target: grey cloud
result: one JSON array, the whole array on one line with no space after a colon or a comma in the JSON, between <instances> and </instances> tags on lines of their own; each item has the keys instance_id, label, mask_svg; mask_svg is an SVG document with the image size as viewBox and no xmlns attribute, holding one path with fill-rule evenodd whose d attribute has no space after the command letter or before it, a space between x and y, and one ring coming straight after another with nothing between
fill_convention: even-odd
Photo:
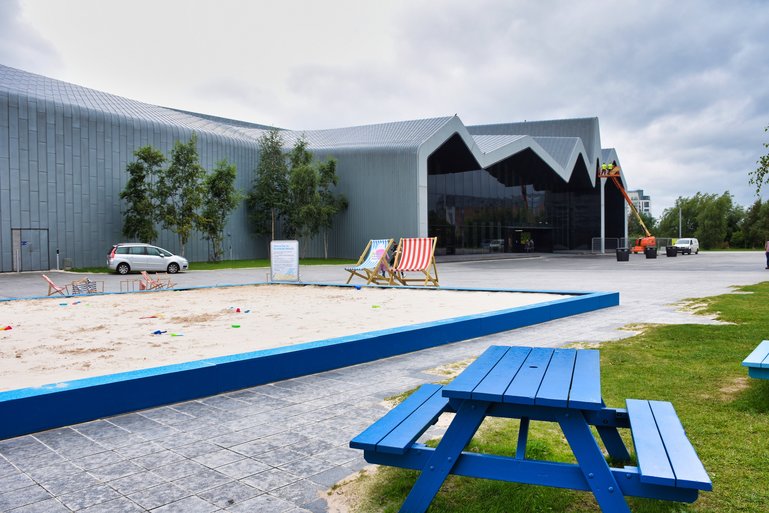
<instances>
[{"instance_id":1,"label":"grey cloud","mask_svg":"<svg viewBox=\"0 0 769 513\"><path fill-rule=\"evenodd\" d=\"M0 35L0 62L6 65L23 69L34 72L51 74L51 70L60 67L60 58L53 46L46 40L42 38L35 28L25 24L21 17L21 9L19 0L7 0L0 3Z\"/></svg>"}]
</instances>

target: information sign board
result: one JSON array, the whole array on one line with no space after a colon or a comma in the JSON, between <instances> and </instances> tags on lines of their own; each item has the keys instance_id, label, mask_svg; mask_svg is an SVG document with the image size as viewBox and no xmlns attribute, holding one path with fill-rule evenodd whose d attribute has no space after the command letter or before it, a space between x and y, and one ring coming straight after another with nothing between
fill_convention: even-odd
<instances>
[{"instance_id":1,"label":"information sign board","mask_svg":"<svg viewBox=\"0 0 769 513\"><path fill-rule=\"evenodd\" d=\"M276 240L270 242L270 258L271 264L270 281L277 282L299 282L299 258L298 241L294 240Z\"/></svg>"}]
</instances>

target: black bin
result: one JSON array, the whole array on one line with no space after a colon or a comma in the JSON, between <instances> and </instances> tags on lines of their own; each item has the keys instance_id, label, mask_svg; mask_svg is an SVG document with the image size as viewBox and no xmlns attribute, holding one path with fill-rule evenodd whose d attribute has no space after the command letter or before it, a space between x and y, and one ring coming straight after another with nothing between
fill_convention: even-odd
<instances>
[{"instance_id":1,"label":"black bin","mask_svg":"<svg viewBox=\"0 0 769 513\"><path fill-rule=\"evenodd\" d=\"M667 246L666 249L666 256L669 257L676 257L677 255L677 251L675 247L673 246Z\"/></svg>"},{"instance_id":2,"label":"black bin","mask_svg":"<svg viewBox=\"0 0 769 513\"><path fill-rule=\"evenodd\" d=\"M627 248L617 248L616 253L616 258L618 262L629 261L629 249Z\"/></svg>"},{"instance_id":3,"label":"black bin","mask_svg":"<svg viewBox=\"0 0 769 513\"><path fill-rule=\"evenodd\" d=\"M647 259L656 259L657 257L657 248L655 247L647 247L644 249L644 253Z\"/></svg>"}]
</instances>

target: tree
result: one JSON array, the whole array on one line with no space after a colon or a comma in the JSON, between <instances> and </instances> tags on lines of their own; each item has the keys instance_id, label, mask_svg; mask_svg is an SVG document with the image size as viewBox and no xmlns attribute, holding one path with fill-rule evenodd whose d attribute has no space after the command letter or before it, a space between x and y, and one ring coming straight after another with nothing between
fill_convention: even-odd
<instances>
[{"instance_id":1,"label":"tree","mask_svg":"<svg viewBox=\"0 0 769 513\"><path fill-rule=\"evenodd\" d=\"M750 178L748 182L756 187L756 195L760 195L761 188L765 183L769 183L769 154L761 156L757 162L758 166L755 170L749 173ZM763 143L765 149L769 149L769 143ZM769 126L766 126L765 132L769 131Z\"/></svg>"},{"instance_id":2,"label":"tree","mask_svg":"<svg viewBox=\"0 0 769 513\"><path fill-rule=\"evenodd\" d=\"M679 197L676 201L674 207L665 209L657 225L657 237L666 237L675 238L679 237L679 218L681 221L681 237L693 236L697 228L697 215L699 211L702 194L698 193L693 197L689 198Z\"/></svg>"},{"instance_id":3,"label":"tree","mask_svg":"<svg viewBox=\"0 0 769 513\"><path fill-rule=\"evenodd\" d=\"M270 234L270 240L275 240L276 224L285 213L288 202L288 169L283 149L283 141L279 130L273 129L259 137L259 163L257 169L257 175L247 197L247 204L253 228L256 233L262 235Z\"/></svg>"},{"instance_id":4,"label":"tree","mask_svg":"<svg viewBox=\"0 0 769 513\"><path fill-rule=\"evenodd\" d=\"M201 226L205 238L212 242L212 255L208 258L213 262L222 261L223 251L224 230L228 217L232 211L242 199L242 195L235 186L235 181L237 174L236 166L225 159L217 163L216 167L212 173L206 176L204 183L205 195L203 201L203 208L201 218Z\"/></svg>"},{"instance_id":5,"label":"tree","mask_svg":"<svg viewBox=\"0 0 769 513\"><path fill-rule=\"evenodd\" d=\"M721 248L728 244L727 233L728 235L728 218L733 207L731 194L727 191L720 196L714 194L702 195L700 209L697 215L698 226L694 233L696 238L698 238L702 247L706 249Z\"/></svg>"},{"instance_id":6,"label":"tree","mask_svg":"<svg viewBox=\"0 0 769 513\"><path fill-rule=\"evenodd\" d=\"M154 200L155 193L153 189L153 183L156 177L160 174L165 158L161 152L151 146L144 146L135 151L134 154L137 160L127 165L129 178L124 189L120 194L120 198L126 201L127 205L125 210L122 231L124 236L147 243L157 238L157 233L154 222L157 218L157 210Z\"/></svg>"},{"instance_id":7,"label":"tree","mask_svg":"<svg viewBox=\"0 0 769 513\"><path fill-rule=\"evenodd\" d=\"M295 144L288 156L289 164L288 180L289 198L289 207L286 211L288 233L289 237L311 237L319 232L318 215L319 203L318 182L319 178L317 170L312 163L312 155L307 149L308 144L305 138L301 137Z\"/></svg>"},{"instance_id":8,"label":"tree","mask_svg":"<svg viewBox=\"0 0 769 513\"><path fill-rule=\"evenodd\" d=\"M328 258L328 233L332 225L333 218L339 213L347 209L348 205L348 201L344 195L334 195L332 188L337 185L338 178L336 174L336 162L333 158L318 166L319 176L319 207L317 215L318 224L323 232L324 254L324 258Z\"/></svg>"},{"instance_id":9,"label":"tree","mask_svg":"<svg viewBox=\"0 0 769 513\"><path fill-rule=\"evenodd\" d=\"M631 212L628 217L628 236L630 240L647 236L635 215ZM649 214L640 211L639 214L647 228L652 234L656 234L655 219Z\"/></svg>"},{"instance_id":10,"label":"tree","mask_svg":"<svg viewBox=\"0 0 769 513\"><path fill-rule=\"evenodd\" d=\"M741 246L748 248L763 248L765 241L769 235L769 202L763 202L758 198L745 212L739 224L739 234L741 237Z\"/></svg>"},{"instance_id":11,"label":"tree","mask_svg":"<svg viewBox=\"0 0 769 513\"><path fill-rule=\"evenodd\" d=\"M308 143L303 136L297 142L289 154L290 169L289 174L289 183L291 207L288 214L289 225L293 234L299 237L313 237L323 230L324 257L328 259L328 231L331 227L333 218L337 213L347 208L348 203L344 196L334 194L332 189L337 183L336 160L330 159L323 163L313 163L311 153L307 149Z\"/></svg>"},{"instance_id":12,"label":"tree","mask_svg":"<svg viewBox=\"0 0 769 513\"><path fill-rule=\"evenodd\" d=\"M169 167L160 174L157 189L157 196L159 203L160 218L164 227L173 231L178 234L181 250L181 255L184 256L186 244L193 229L199 228L201 224L198 212L203 203L204 191L203 181L205 176L205 169L200 165L197 149L197 137L194 132L189 141L185 143L177 141L172 149Z\"/></svg>"}]
</instances>

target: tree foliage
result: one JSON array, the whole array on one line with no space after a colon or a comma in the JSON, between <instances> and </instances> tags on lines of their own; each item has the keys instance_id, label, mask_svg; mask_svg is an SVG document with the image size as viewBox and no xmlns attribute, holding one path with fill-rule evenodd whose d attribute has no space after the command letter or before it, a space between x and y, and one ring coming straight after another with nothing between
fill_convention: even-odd
<instances>
[{"instance_id":1,"label":"tree foliage","mask_svg":"<svg viewBox=\"0 0 769 513\"><path fill-rule=\"evenodd\" d=\"M157 187L157 195L159 202L160 219L164 227L173 231L179 236L182 257L185 252L185 247L192 230L201 227L199 210L203 203L205 170L200 164L197 149L197 136L193 133L188 143L175 142L170 159L170 165L160 174Z\"/></svg>"},{"instance_id":2,"label":"tree foliage","mask_svg":"<svg viewBox=\"0 0 769 513\"><path fill-rule=\"evenodd\" d=\"M739 231L739 226L744 214L743 208L734 204L731 194L727 191L720 195L697 193L694 197L687 198L679 197L674 207L665 210L658 223L658 236L675 238L679 237L679 209L681 224L681 237L694 237L698 238L703 249L714 249L730 247L735 234Z\"/></svg>"},{"instance_id":3,"label":"tree foliage","mask_svg":"<svg viewBox=\"0 0 769 513\"><path fill-rule=\"evenodd\" d=\"M749 173L750 178L748 182L756 187L756 195L759 195L762 187L765 183L769 183L769 152L768 154L761 156L757 162L758 167L753 171ZM765 149L769 149L769 143L763 143ZM769 133L769 126L767 126L764 131Z\"/></svg>"},{"instance_id":4,"label":"tree foliage","mask_svg":"<svg viewBox=\"0 0 769 513\"><path fill-rule=\"evenodd\" d=\"M289 200L290 206L287 210L287 220L288 236L297 238L310 237L317 233L319 229L317 214L319 204L318 183L318 173L312 162L312 155L307 148L308 143L302 136L296 143L288 155L289 165Z\"/></svg>"},{"instance_id":5,"label":"tree foliage","mask_svg":"<svg viewBox=\"0 0 769 513\"><path fill-rule=\"evenodd\" d=\"M631 212L628 217L628 238L632 240L637 238L646 236L642 226L634 214ZM642 212L638 212L647 228L653 235L657 233L655 219L649 214Z\"/></svg>"},{"instance_id":6,"label":"tree foliage","mask_svg":"<svg viewBox=\"0 0 769 513\"><path fill-rule=\"evenodd\" d=\"M758 198L745 212L738 224L738 229L735 234L734 238L736 243L741 247L752 248L763 248L766 240L769 240L769 202L763 202Z\"/></svg>"},{"instance_id":7,"label":"tree foliage","mask_svg":"<svg viewBox=\"0 0 769 513\"><path fill-rule=\"evenodd\" d=\"M224 231L228 217L242 199L242 195L235 186L237 171L236 166L227 162L226 160L219 161L212 173L206 176L204 183L204 195L201 219L201 227L205 238L212 242L212 252L208 260L214 262L221 261L224 253L223 249Z\"/></svg>"},{"instance_id":8,"label":"tree foliage","mask_svg":"<svg viewBox=\"0 0 769 513\"><path fill-rule=\"evenodd\" d=\"M134 152L137 161L129 163L127 167L129 178L124 189L120 194L120 198L126 201L126 208L123 215L123 223L122 232L125 237L147 243L156 239L158 235L155 226L157 211L153 184L156 178L161 172L161 166L165 163L165 158L161 152L151 146L144 146Z\"/></svg>"},{"instance_id":9,"label":"tree foliage","mask_svg":"<svg viewBox=\"0 0 769 513\"><path fill-rule=\"evenodd\" d=\"M247 204L253 229L258 235L270 235L270 240L275 240L276 226L285 213L289 202L288 193L288 168L283 150L283 141L279 130L274 129L263 134L259 139L259 163L257 169L257 175L247 197Z\"/></svg>"},{"instance_id":10,"label":"tree foliage","mask_svg":"<svg viewBox=\"0 0 769 513\"><path fill-rule=\"evenodd\" d=\"M318 223L320 228L323 232L324 252L324 258L328 258L328 233L332 226L333 219L337 214L346 210L349 204L347 198L343 195L334 193L333 188L337 185L338 179L336 172L336 160L330 159L318 166L319 178L319 206L317 214Z\"/></svg>"}]
</instances>

